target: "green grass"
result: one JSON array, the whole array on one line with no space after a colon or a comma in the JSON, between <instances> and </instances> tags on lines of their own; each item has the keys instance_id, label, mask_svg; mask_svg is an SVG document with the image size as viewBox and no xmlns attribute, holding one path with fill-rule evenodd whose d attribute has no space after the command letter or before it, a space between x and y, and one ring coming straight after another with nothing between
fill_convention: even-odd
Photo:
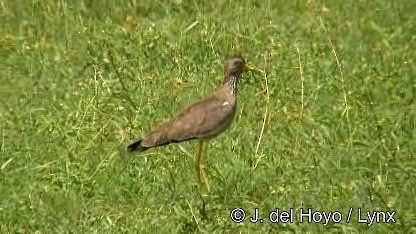
<instances>
[{"instance_id":1,"label":"green grass","mask_svg":"<svg viewBox=\"0 0 416 234\"><path fill-rule=\"evenodd\" d=\"M416 128L416 4L412 1L259 1L150 1L1 1L0 126L1 151L0 156L0 233L55 232L158 232L162 233L173 232L340 232L403 233L416 232ZM267 77L260 74L245 74L239 85L239 105L235 120L228 131L210 142L208 162L211 191L202 193L197 188L192 156L196 151L196 142L171 145L139 154L125 155L119 152L122 146L141 136L156 123L169 118L189 102L214 90L222 82L222 61L231 54L242 54L250 64L267 72ZM301 223L297 216L299 208L311 208L317 211L341 211L342 223L317 224ZM295 208L294 223L249 223L250 215L257 208L264 219L271 210ZM358 223L357 208L367 211L396 211L396 223L366 225ZM247 210L246 220L238 225L231 220L230 213L235 206ZM354 209L351 223L345 223L350 206ZM269 84L266 92L265 78Z\"/></svg>"}]
</instances>

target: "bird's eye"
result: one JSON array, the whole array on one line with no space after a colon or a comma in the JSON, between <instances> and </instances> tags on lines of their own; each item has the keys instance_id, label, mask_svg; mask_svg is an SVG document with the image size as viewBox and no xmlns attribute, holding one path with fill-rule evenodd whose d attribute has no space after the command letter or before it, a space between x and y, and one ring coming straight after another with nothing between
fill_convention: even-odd
<instances>
[{"instance_id":1,"label":"bird's eye","mask_svg":"<svg viewBox=\"0 0 416 234\"><path fill-rule=\"evenodd\" d=\"M244 64L240 61L237 61L233 64L238 67L242 67L243 65Z\"/></svg>"}]
</instances>

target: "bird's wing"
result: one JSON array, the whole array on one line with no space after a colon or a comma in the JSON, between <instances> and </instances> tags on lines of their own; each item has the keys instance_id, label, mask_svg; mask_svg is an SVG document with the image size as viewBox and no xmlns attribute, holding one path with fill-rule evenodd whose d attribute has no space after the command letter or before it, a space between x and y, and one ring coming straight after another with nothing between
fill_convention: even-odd
<instances>
[{"instance_id":1,"label":"bird's wing","mask_svg":"<svg viewBox=\"0 0 416 234\"><path fill-rule=\"evenodd\" d=\"M226 101L216 95L212 95L202 100L191 104L182 111L173 119L160 125L144 137L141 144L146 147L152 147L199 138L208 138L217 135L226 129L232 120L235 110L235 105L222 105Z\"/></svg>"},{"instance_id":2,"label":"bird's wing","mask_svg":"<svg viewBox=\"0 0 416 234\"><path fill-rule=\"evenodd\" d=\"M233 105L222 105L226 101L224 99L214 95L192 104L186 108L174 119L172 121L168 136L171 139L178 141L197 138L206 138L211 137L220 133L228 126L234 116L235 106Z\"/></svg>"}]
</instances>

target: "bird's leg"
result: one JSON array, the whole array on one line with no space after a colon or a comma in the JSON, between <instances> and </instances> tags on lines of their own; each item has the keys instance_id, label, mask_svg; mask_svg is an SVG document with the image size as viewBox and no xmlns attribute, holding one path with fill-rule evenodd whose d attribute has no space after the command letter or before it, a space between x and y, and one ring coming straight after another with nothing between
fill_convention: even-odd
<instances>
[{"instance_id":1,"label":"bird's leg","mask_svg":"<svg viewBox=\"0 0 416 234\"><path fill-rule=\"evenodd\" d=\"M208 178L206 174L205 165L204 160L205 162L207 155L206 157L207 147L207 141L203 141L203 145L202 156L201 155L202 159L202 163L201 170L202 168L202 173L201 173L205 184L208 191L210 191L210 187L208 182Z\"/></svg>"},{"instance_id":2,"label":"bird's leg","mask_svg":"<svg viewBox=\"0 0 416 234\"><path fill-rule=\"evenodd\" d=\"M202 181L201 180L202 175L201 174L201 157L203 144L202 140L199 140L198 143L198 151L197 156L195 160L195 168L198 182L200 185Z\"/></svg>"},{"instance_id":3,"label":"bird's leg","mask_svg":"<svg viewBox=\"0 0 416 234\"><path fill-rule=\"evenodd\" d=\"M197 175L198 182L201 186L202 182L205 183L206 187L207 187L208 191L210 191L210 187L209 186L207 177L205 171L205 167L203 163L206 152L206 142L203 140L199 140L199 147L197 156L195 164L195 167Z\"/></svg>"}]
</instances>

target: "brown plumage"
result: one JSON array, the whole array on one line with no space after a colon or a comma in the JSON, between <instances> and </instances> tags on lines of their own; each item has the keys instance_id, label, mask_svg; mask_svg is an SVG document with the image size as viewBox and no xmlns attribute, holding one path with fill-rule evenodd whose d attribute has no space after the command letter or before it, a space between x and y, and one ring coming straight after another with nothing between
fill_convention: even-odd
<instances>
[{"instance_id":1,"label":"brown plumage","mask_svg":"<svg viewBox=\"0 0 416 234\"><path fill-rule=\"evenodd\" d=\"M236 104L237 82L243 72L250 70L242 57L235 56L226 60L224 66L224 81L220 88L211 95L191 104L184 109L174 118L162 124L155 128L139 140L129 145L126 149L130 152L135 151L143 151L150 148L195 139L208 139L218 135L229 127L233 119L236 108Z\"/></svg>"}]
</instances>

